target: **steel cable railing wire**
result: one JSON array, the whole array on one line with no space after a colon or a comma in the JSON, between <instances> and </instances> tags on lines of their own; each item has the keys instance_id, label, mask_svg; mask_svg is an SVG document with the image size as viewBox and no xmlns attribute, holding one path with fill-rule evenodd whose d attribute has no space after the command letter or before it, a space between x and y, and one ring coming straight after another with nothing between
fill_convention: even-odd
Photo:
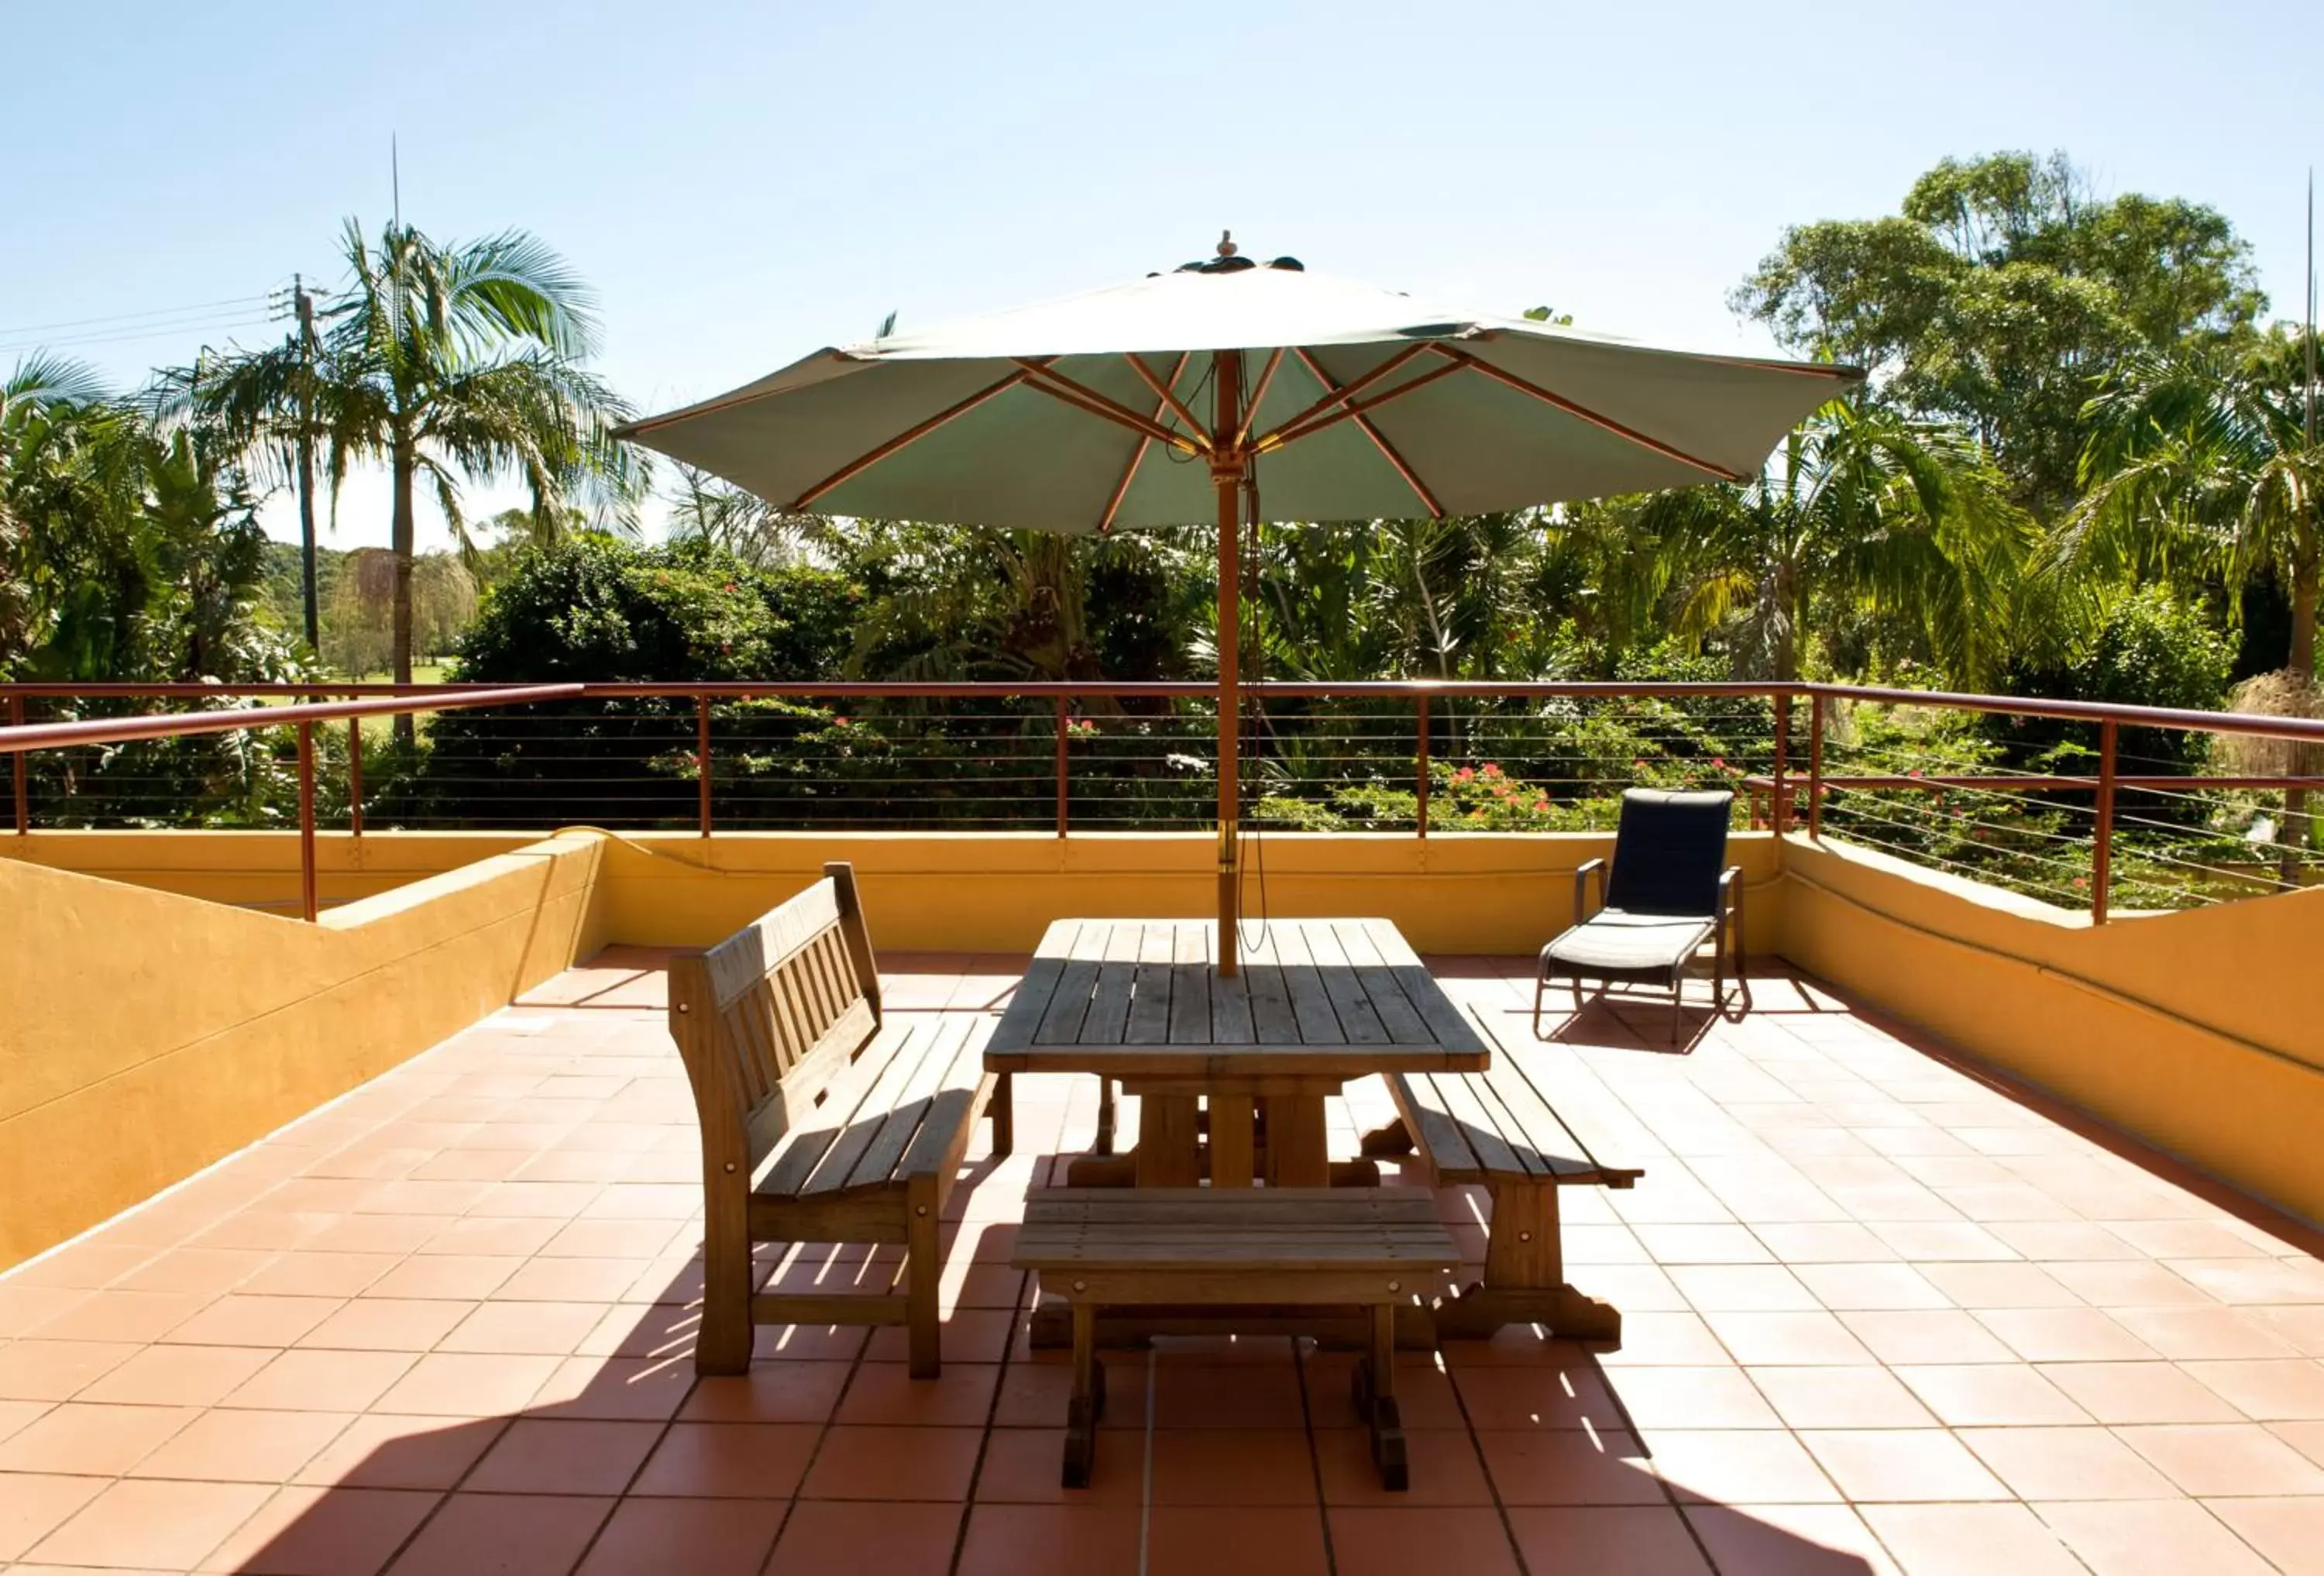
<instances>
[{"instance_id":1,"label":"steel cable railing wire","mask_svg":"<svg viewBox=\"0 0 2324 1576\"><path fill-rule=\"evenodd\" d=\"M368 825L513 827L581 817L645 828L700 826L694 706L710 705L717 723L710 770L722 825L741 828L1042 827L1056 816L1055 702L931 687L569 687L571 699L461 713L461 720L423 723L416 753L367 744L362 793ZM1439 686L1431 731L1432 823L1545 828L1599 824L1628 781L1715 782L1772 770L1769 704L1695 686L1642 687ZM2052 751L2033 767L1923 723L1901 734L1827 728L1821 773L1831 832L1941 867L2057 895L2056 874L2079 870L2095 834L2095 769L2083 751ZM1414 827L1422 810L1409 707L1419 688L1270 683L1261 644L1239 733L1250 769L1241 805L1254 843L1243 875L1265 924L1266 832L1286 825ZM184 736L120 744L60 744L26 758L26 816L53 825L285 825L297 767L289 728L253 720L240 705ZM2273 866L2288 862L2298 879L2324 866L2315 852L2236 835L2284 783L2261 775L2179 788L2156 780L2200 771L2193 754L2117 748L2109 884L2144 902L2203 902L2288 885ZM1068 779L1076 825L1097 829L1202 825L1214 717L1188 687L1159 687L1076 733ZM59 695L54 686L7 689L26 723L89 714L136 715L161 701L379 693L381 687L125 687ZM317 730L319 820L347 825L355 761L340 732ZM1503 820L1461 814L1444 784L1471 766L1497 770L1515 804ZM2126 729L2251 733L2252 724L2204 728L2209 715L2115 711ZM1978 783L1836 784L1852 774L1981 778ZM1795 788L1805 776L1796 730L1784 752ZM472 690L429 687L450 706L475 705ZM1248 580L1264 545L1254 530L1240 564ZM1971 697L1970 712L2005 709L2000 697ZM1933 715L1960 697L1914 698Z\"/></svg>"}]
</instances>

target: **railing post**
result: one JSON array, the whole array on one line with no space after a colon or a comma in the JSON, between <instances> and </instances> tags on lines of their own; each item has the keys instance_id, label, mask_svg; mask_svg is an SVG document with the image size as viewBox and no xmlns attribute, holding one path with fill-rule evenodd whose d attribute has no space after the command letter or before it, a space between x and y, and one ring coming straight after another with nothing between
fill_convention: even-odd
<instances>
[{"instance_id":1,"label":"railing post","mask_svg":"<svg viewBox=\"0 0 2324 1576\"><path fill-rule=\"evenodd\" d=\"M362 722L360 718L350 718L349 723L349 809L351 835L359 839L363 832L363 757Z\"/></svg>"},{"instance_id":2,"label":"railing post","mask_svg":"<svg viewBox=\"0 0 2324 1576\"><path fill-rule=\"evenodd\" d=\"M1789 731L1791 697L1788 692L1780 692L1774 697L1774 734L1770 825L1775 834L1780 838L1788 831L1792 810L1787 776L1787 738Z\"/></svg>"},{"instance_id":3,"label":"railing post","mask_svg":"<svg viewBox=\"0 0 2324 1576\"><path fill-rule=\"evenodd\" d=\"M1820 839L1823 797L1823 748L1825 726L1825 696L1820 690L1811 697L1811 716L1809 812L1809 832L1812 839Z\"/></svg>"},{"instance_id":4,"label":"railing post","mask_svg":"<svg viewBox=\"0 0 2324 1576\"><path fill-rule=\"evenodd\" d=\"M18 835L28 834L31 829L29 804L28 751L16 751L12 754L14 828ZM22 726L25 721L25 708L23 696L10 696L10 721L12 725Z\"/></svg>"},{"instance_id":5,"label":"railing post","mask_svg":"<svg viewBox=\"0 0 2324 1576\"><path fill-rule=\"evenodd\" d=\"M710 698L706 695L696 697L696 758L698 786L698 801L697 809L699 835L705 838L711 836L713 828L713 809L710 732L711 728Z\"/></svg>"},{"instance_id":6,"label":"railing post","mask_svg":"<svg viewBox=\"0 0 2324 1576\"><path fill-rule=\"evenodd\" d=\"M1416 836L1424 840L1427 834L1430 795L1430 752L1431 711L1429 696L1423 694L1416 698Z\"/></svg>"},{"instance_id":7,"label":"railing post","mask_svg":"<svg viewBox=\"0 0 2324 1576\"><path fill-rule=\"evenodd\" d=\"M2090 886L2092 925L2102 926L2107 922L2111 878L2111 844L2116 781L2117 723L2110 718L2101 722L2099 733L2099 772L2096 806Z\"/></svg>"},{"instance_id":8,"label":"railing post","mask_svg":"<svg viewBox=\"0 0 2324 1576\"><path fill-rule=\"evenodd\" d=\"M1069 758L1068 753L1069 697L1062 693L1056 696L1054 731L1056 817L1056 834L1061 839L1067 836L1069 826Z\"/></svg>"},{"instance_id":9,"label":"railing post","mask_svg":"<svg viewBox=\"0 0 2324 1576\"><path fill-rule=\"evenodd\" d=\"M318 909L315 812L315 767L312 722L301 722L298 726L298 762L301 857L301 902L304 919L311 924L317 919Z\"/></svg>"}]
</instances>

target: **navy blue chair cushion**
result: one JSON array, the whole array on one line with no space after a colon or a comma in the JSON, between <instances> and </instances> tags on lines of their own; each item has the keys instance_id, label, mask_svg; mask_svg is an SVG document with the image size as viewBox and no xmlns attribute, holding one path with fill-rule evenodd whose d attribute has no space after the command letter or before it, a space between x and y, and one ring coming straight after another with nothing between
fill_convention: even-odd
<instances>
[{"instance_id":1,"label":"navy blue chair cushion","mask_svg":"<svg viewBox=\"0 0 2324 1576\"><path fill-rule=\"evenodd\" d=\"M1726 842L1733 795L1722 790L1686 792L1631 788L1624 792L1606 895L1606 907L1630 914L1709 917L1717 913L1718 882L1726 863Z\"/></svg>"}]
</instances>

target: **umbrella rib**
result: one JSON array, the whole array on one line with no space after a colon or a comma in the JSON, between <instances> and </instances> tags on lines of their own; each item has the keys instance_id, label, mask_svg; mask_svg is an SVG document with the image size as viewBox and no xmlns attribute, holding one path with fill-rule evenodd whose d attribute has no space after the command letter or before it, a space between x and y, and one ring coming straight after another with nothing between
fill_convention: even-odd
<instances>
[{"instance_id":1,"label":"umbrella rib","mask_svg":"<svg viewBox=\"0 0 2324 1576\"><path fill-rule=\"evenodd\" d=\"M1027 381L1030 374L1022 369L1009 374L975 393L883 442L812 486L787 507L793 512L807 512L816 500L932 431L965 414L1009 389Z\"/></svg>"},{"instance_id":2,"label":"umbrella rib","mask_svg":"<svg viewBox=\"0 0 2324 1576\"><path fill-rule=\"evenodd\" d=\"M1448 359L1637 446L1727 482L1746 481L1748 476L1701 458L1627 426L1588 407L1554 392L1460 349L1435 343L1429 347Z\"/></svg>"},{"instance_id":3,"label":"umbrella rib","mask_svg":"<svg viewBox=\"0 0 2324 1576\"><path fill-rule=\"evenodd\" d=\"M1203 425L1189 408L1174 393L1172 385L1184 367L1189 353L1183 353L1169 382L1159 379L1136 353L1123 353L1125 358L1162 402L1156 411L1154 419L1158 423L1165 410L1175 413L1194 432L1199 434L1204 431Z\"/></svg>"},{"instance_id":4,"label":"umbrella rib","mask_svg":"<svg viewBox=\"0 0 2324 1576\"><path fill-rule=\"evenodd\" d=\"M1348 419L1357 418L1375 409L1463 369L1460 364L1448 362L1371 398L1351 403L1329 412L1298 428L1279 427L1259 439L1254 447L1257 452L1265 452L1310 436Z\"/></svg>"},{"instance_id":5,"label":"umbrella rib","mask_svg":"<svg viewBox=\"0 0 2324 1576\"><path fill-rule=\"evenodd\" d=\"M1408 484L1432 518L1443 518L1443 512L1437 499L1368 416L1350 411L1351 418ZM1334 381L1303 346L1295 352L1313 375L1327 389L1335 388Z\"/></svg>"},{"instance_id":6,"label":"umbrella rib","mask_svg":"<svg viewBox=\"0 0 2324 1576\"><path fill-rule=\"evenodd\" d=\"M1234 438L1234 447L1239 449L1246 447L1258 413L1283 357L1284 349L1278 346L1270 355L1254 391L1247 405ZM1305 360L1305 353L1303 349L1300 354ZM1330 386L1329 380L1325 379L1326 387Z\"/></svg>"},{"instance_id":7,"label":"umbrella rib","mask_svg":"<svg viewBox=\"0 0 2324 1576\"><path fill-rule=\"evenodd\" d=\"M1152 439L1140 434L1128 463L1111 496L1098 526L1100 534L1109 533ZM1175 385L1191 355L1191 352L1181 352L1170 373L1169 384ZM1157 404L1156 417L1157 422L1164 408Z\"/></svg>"},{"instance_id":8,"label":"umbrella rib","mask_svg":"<svg viewBox=\"0 0 2324 1576\"><path fill-rule=\"evenodd\" d=\"M1256 447L1263 450L1289 440L1285 436L1349 400L1372 383L1406 364L1427 348L1426 343L1416 343L1325 396L1257 440Z\"/></svg>"},{"instance_id":9,"label":"umbrella rib","mask_svg":"<svg viewBox=\"0 0 2324 1576\"><path fill-rule=\"evenodd\" d=\"M1030 375L1028 386L1087 412L1111 419L1152 439L1194 454L1207 453L1207 447L1051 369L1045 362L1012 357Z\"/></svg>"}]
</instances>

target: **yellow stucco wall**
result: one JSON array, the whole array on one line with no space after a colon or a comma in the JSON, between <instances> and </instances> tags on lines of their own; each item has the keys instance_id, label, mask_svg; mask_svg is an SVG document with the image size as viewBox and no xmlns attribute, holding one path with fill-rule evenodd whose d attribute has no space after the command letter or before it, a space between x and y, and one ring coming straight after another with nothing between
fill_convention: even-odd
<instances>
[{"instance_id":1,"label":"yellow stucco wall","mask_svg":"<svg viewBox=\"0 0 2324 1576\"><path fill-rule=\"evenodd\" d=\"M590 899L602 844L576 836L501 853L331 911L316 926L0 856L0 1266L14 1262L116 1212L444 1038L604 944ZM165 865L180 834L157 834L143 861ZM12 854L34 839L0 839L0 854ZM198 860L201 834L189 835L185 855Z\"/></svg>"},{"instance_id":2,"label":"yellow stucco wall","mask_svg":"<svg viewBox=\"0 0 2324 1576\"><path fill-rule=\"evenodd\" d=\"M1794 837L1784 846L1779 950L1795 964L1964 1050L2310 1220L2324 1220L2324 890L2312 889L2177 913L2122 917L2103 927L2036 902L1914 867L1874 852Z\"/></svg>"},{"instance_id":3,"label":"yellow stucco wall","mask_svg":"<svg viewBox=\"0 0 2324 1576\"><path fill-rule=\"evenodd\" d=\"M634 944L699 945L716 940L817 877L825 860L848 859L855 863L876 944L886 949L964 952L1028 951L1057 917L1208 916L1216 905L1215 840L1202 834L1111 834L1062 839L1041 834L773 834L701 838L679 834L626 835L607 848L604 888L610 933ZM1249 855L1245 911L1287 915L1379 915L1393 920L1419 950L1442 953L1533 954L1562 926L1571 913L1573 869L1584 860L1610 852L1611 835L1444 834L1419 841L1406 834L1269 835ZM1737 834L1729 858L1744 870L1748 945L1772 950L1777 925L1766 904L1776 877L1774 840L1765 834Z\"/></svg>"},{"instance_id":4,"label":"yellow stucco wall","mask_svg":"<svg viewBox=\"0 0 2324 1576\"><path fill-rule=\"evenodd\" d=\"M532 844L498 834L383 834L324 840L325 884L355 899L316 926L206 901L281 902L297 893L297 840L282 834L170 832L0 835L0 1266L82 1229L444 1037L604 943L705 945L794 893L834 857L856 862L876 945L890 951L1021 952L1059 915L1205 915L1213 900L1213 840L1202 834L913 834L568 835ZM1751 950L1782 954L1862 1000L2314 1220L2324 1213L2324 1042L2318 1005L2324 966L2324 889L2089 928L2085 918L1840 845L1738 834ZM1272 913L1386 915L1425 952L1531 954L1570 913L1572 868L1611 846L1600 835L1269 836L1260 848Z\"/></svg>"},{"instance_id":5,"label":"yellow stucco wall","mask_svg":"<svg viewBox=\"0 0 2324 1576\"><path fill-rule=\"evenodd\" d=\"M286 833L258 831L106 831L0 834L0 858L15 858L220 903L244 905L292 915L298 912L300 867L299 840ZM540 834L394 832L356 838L342 833L319 833L317 841L318 897L326 908L347 903L540 842Z\"/></svg>"}]
</instances>

